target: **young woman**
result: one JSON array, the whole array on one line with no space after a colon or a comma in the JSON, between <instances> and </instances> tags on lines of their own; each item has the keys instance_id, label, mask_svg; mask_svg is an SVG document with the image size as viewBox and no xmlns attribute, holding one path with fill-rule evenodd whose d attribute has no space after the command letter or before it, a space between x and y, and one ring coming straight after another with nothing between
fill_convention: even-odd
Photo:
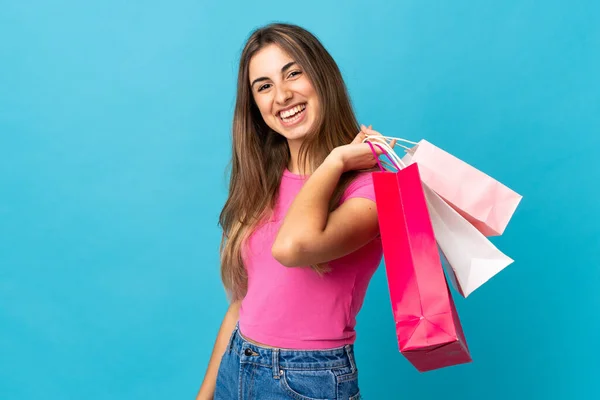
<instances>
[{"instance_id":1,"label":"young woman","mask_svg":"<svg viewBox=\"0 0 600 400\"><path fill-rule=\"evenodd\" d=\"M358 372L353 350L356 317L362 305L369 281L381 261L382 252L372 180L369 171L377 164L371 149L363 140L366 134L377 135L375 131L358 125L340 71L329 53L312 34L295 25L273 24L254 31L241 54L233 126L233 154L229 196L219 219L224 232L221 250L222 279L232 302L220 328L198 399L359 399Z\"/></svg>"}]
</instances>

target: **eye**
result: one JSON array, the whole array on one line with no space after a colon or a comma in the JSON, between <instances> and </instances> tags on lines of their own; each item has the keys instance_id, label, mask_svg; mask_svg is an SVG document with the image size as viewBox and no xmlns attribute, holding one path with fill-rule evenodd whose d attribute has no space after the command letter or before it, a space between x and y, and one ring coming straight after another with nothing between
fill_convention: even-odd
<instances>
[{"instance_id":1,"label":"eye","mask_svg":"<svg viewBox=\"0 0 600 400\"><path fill-rule=\"evenodd\" d=\"M263 84L265 85L261 85L257 90L259 92L260 92L269 88L270 86L270 84Z\"/></svg>"},{"instance_id":2,"label":"eye","mask_svg":"<svg viewBox=\"0 0 600 400\"><path fill-rule=\"evenodd\" d=\"M296 70L289 73L288 78L292 78L301 74L302 74L302 72L298 70Z\"/></svg>"}]
</instances>

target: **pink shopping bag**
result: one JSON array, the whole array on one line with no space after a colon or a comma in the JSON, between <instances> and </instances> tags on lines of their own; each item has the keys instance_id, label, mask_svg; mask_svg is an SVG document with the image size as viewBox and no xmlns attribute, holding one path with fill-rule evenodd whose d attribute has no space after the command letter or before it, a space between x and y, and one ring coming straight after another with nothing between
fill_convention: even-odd
<instances>
[{"instance_id":1,"label":"pink shopping bag","mask_svg":"<svg viewBox=\"0 0 600 400\"><path fill-rule=\"evenodd\" d=\"M465 363L472 361L458 315L443 270L422 186L418 165L412 165L397 172L373 172L373 178L388 285L395 323L399 350L416 369L422 372Z\"/></svg>"},{"instance_id":2,"label":"pink shopping bag","mask_svg":"<svg viewBox=\"0 0 600 400\"><path fill-rule=\"evenodd\" d=\"M414 147L410 148L402 160L407 165L418 163L421 177L426 184L474 226L486 236L497 236L503 233L521 200L522 196L493 178L445 151L425 140L421 140Z\"/></svg>"}]
</instances>

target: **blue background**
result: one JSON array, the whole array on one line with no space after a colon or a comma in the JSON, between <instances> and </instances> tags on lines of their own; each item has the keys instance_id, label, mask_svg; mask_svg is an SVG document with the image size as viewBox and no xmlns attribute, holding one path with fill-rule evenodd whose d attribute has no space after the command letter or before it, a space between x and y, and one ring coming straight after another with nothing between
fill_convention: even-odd
<instances>
[{"instance_id":1,"label":"blue background","mask_svg":"<svg viewBox=\"0 0 600 400\"><path fill-rule=\"evenodd\" d=\"M377 271L359 317L357 352L363 396L368 399L587 399L600 397L599 371L600 241L598 194L600 129L600 3L593 1L441 1L303 2L113 1L94 2L25 0L0 2L0 399L193 399L203 377L217 330L227 306L218 271L218 215L226 195L226 178L237 61L243 42L253 28L275 20L301 24L319 37L340 64L360 120L386 134L431 141L515 189L525 197L504 236L493 241L516 262L467 299L456 298L474 363L419 375L397 350L384 268Z\"/></svg>"}]
</instances>

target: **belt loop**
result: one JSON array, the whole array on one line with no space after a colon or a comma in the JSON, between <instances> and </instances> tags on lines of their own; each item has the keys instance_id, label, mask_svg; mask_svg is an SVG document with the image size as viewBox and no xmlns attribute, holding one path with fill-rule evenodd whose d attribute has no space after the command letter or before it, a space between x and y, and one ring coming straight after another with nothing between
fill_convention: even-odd
<instances>
[{"instance_id":1,"label":"belt loop","mask_svg":"<svg viewBox=\"0 0 600 400\"><path fill-rule=\"evenodd\" d=\"M280 379L279 358L279 349L273 349L272 352L272 364L273 378L276 379Z\"/></svg>"},{"instance_id":2,"label":"belt loop","mask_svg":"<svg viewBox=\"0 0 600 400\"><path fill-rule=\"evenodd\" d=\"M355 361L352 349L350 345L346 345L345 348L347 355L349 359L352 372L353 373L355 373L357 371L357 367Z\"/></svg>"}]
</instances>

